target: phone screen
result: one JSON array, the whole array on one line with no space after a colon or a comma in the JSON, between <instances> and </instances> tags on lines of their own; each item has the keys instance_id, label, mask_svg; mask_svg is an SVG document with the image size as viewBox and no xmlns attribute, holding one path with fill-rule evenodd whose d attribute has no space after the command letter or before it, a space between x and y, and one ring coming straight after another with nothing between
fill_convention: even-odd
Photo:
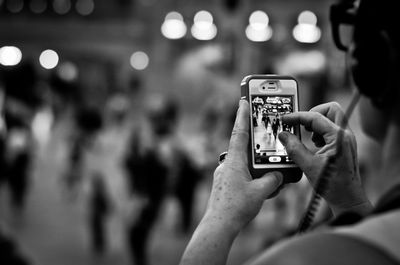
<instances>
[{"instance_id":1,"label":"phone screen","mask_svg":"<svg viewBox=\"0 0 400 265\"><path fill-rule=\"evenodd\" d=\"M284 147L278 138L279 133L283 131L287 131L294 134L294 128L282 122L282 115L294 112L293 111L293 96L287 95L275 95L271 96L265 95L251 95L251 107L252 113L251 126L254 142L253 140L254 163L258 165L269 164L293 164L293 162L288 156Z\"/></svg>"}]
</instances>

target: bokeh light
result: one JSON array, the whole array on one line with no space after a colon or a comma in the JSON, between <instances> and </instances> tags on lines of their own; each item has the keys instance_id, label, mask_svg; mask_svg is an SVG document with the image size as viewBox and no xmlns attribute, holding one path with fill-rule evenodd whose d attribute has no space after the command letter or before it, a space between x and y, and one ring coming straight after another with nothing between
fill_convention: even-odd
<instances>
[{"instance_id":1,"label":"bokeh light","mask_svg":"<svg viewBox=\"0 0 400 265\"><path fill-rule=\"evenodd\" d=\"M201 29L208 29L212 26L213 22L213 18L210 12L203 10L198 12L197 12L194 17L194 24L196 24L196 28L197 27Z\"/></svg>"},{"instance_id":2,"label":"bokeh light","mask_svg":"<svg viewBox=\"0 0 400 265\"><path fill-rule=\"evenodd\" d=\"M249 20L249 24L246 29L245 33L247 38L251 41L256 42L264 42L270 40L273 34L273 32L272 28L268 25L269 23L269 18L267 14L263 11L259 10L256 10L250 15Z\"/></svg>"},{"instance_id":3,"label":"bokeh light","mask_svg":"<svg viewBox=\"0 0 400 265\"><path fill-rule=\"evenodd\" d=\"M39 58L40 65L44 68L47 69L51 69L55 68L58 64L59 60L59 57L57 53L53 50L52 50L49 49L42 52Z\"/></svg>"},{"instance_id":4,"label":"bokeh light","mask_svg":"<svg viewBox=\"0 0 400 265\"><path fill-rule=\"evenodd\" d=\"M54 0L53 4L53 8L56 13L61 15L65 14L69 12L71 8L71 1L69 0Z\"/></svg>"},{"instance_id":5,"label":"bokeh light","mask_svg":"<svg viewBox=\"0 0 400 265\"><path fill-rule=\"evenodd\" d=\"M94 11L95 5L93 0L78 0L76 3L75 7L77 12L81 15L84 16L90 15Z\"/></svg>"},{"instance_id":6,"label":"bokeh light","mask_svg":"<svg viewBox=\"0 0 400 265\"><path fill-rule=\"evenodd\" d=\"M215 24L213 22L213 17L211 13L207 11L203 10L197 12L194 17L194 23L191 29L191 33L193 37L199 40L211 40L215 38L217 34L217 28Z\"/></svg>"},{"instance_id":7,"label":"bokeh light","mask_svg":"<svg viewBox=\"0 0 400 265\"><path fill-rule=\"evenodd\" d=\"M22 0L11 0L13 1L8 1L6 2L7 6L7 9L12 13L16 13L21 12L24 6L24 1Z\"/></svg>"},{"instance_id":8,"label":"bokeh light","mask_svg":"<svg viewBox=\"0 0 400 265\"><path fill-rule=\"evenodd\" d=\"M304 43L315 43L319 41L321 37L321 31L317 25L317 16L312 12L308 10L301 12L298 17L298 23L294 28L292 33L294 38L299 42Z\"/></svg>"},{"instance_id":9,"label":"bokeh light","mask_svg":"<svg viewBox=\"0 0 400 265\"><path fill-rule=\"evenodd\" d=\"M323 71L327 65L327 59L326 55L322 52L318 50L311 50L309 51L298 51L292 52L288 54L280 60L276 65L277 73L297 76L300 75L308 75L317 73Z\"/></svg>"},{"instance_id":10,"label":"bokeh light","mask_svg":"<svg viewBox=\"0 0 400 265\"><path fill-rule=\"evenodd\" d=\"M47 2L44 0L32 0L30 3L30 8L32 12L38 14L42 13L46 10L47 6Z\"/></svg>"},{"instance_id":11,"label":"bokeh light","mask_svg":"<svg viewBox=\"0 0 400 265\"><path fill-rule=\"evenodd\" d=\"M298 23L301 24L305 24L316 25L317 23L317 16L312 12L307 10L302 12L301 12L298 17Z\"/></svg>"},{"instance_id":12,"label":"bokeh light","mask_svg":"<svg viewBox=\"0 0 400 265\"><path fill-rule=\"evenodd\" d=\"M315 43L319 41L321 37L321 30L317 27L313 25L309 24L298 24L294 27L293 32L293 37L298 41L302 43Z\"/></svg>"},{"instance_id":13,"label":"bokeh light","mask_svg":"<svg viewBox=\"0 0 400 265\"><path fill-rule=\"evenodd\" d=\"M161 31L163 35L164 36L169 39L179 39L184 37L187 31L187 28L183 20L183 18L181 14L177 12L174 11L167 14L163 23L161 27Z\"/></svg>"},{"instance_id":14,"label":"bokeh light","mask_svg":"<svg viewBox=\"0 0 400 265\"><path fill-rule=\"evenodd\" d=\"M271 27L269 26L265 27L267 28L259 29L255 28L251 25L248 25L245 32L248 39L254 42L264 42L270 40L273 34L273 31Z\"/></svg>"},{"instance_id":15,"label":"bokeh light","mask_svg":"<svg viewBox=\"0 0 400 265\"><path fill-rule=\"evenodd\" d=\"M68 82L72 82L76 80L78 77L78 69L76 65L71 62L65 62L61 64L60 64L58 68L57 67L57 72L61 79L62 79Z\"/></svg>"},{"instance_id":16,"label":"bokeh light","mask_svg":"<svg viewBox=\"0 0 400 265\"><path fill-rule=\"evenodd\" d=\"M217 29L215 24L211 24L208 28L202 28L194 24L191 29L191 33L193 37L199 40L211 40L215 38L217 34Z\"/></svg>"},{"instance_id":17,"label":"bokeh light","mask_svg":"<svg viewBox=\"0 0 400 265\"><path fill-rule=\"evenodd\" d=\"M20 63L20 62L22 58L22 53L20 49L14 46L5 46L1 48L0 49L0 64L4 65L5 66L14 66Z\"/></svg>"},{"instance_id":18,"label":"bokeh light","mask_svg":"<svg viewBox=\"0 0 400 265\"><path fill-rule=\"evenodd\" d=\"M255 29L255 30L259 30L264 29L268 26L269 20L269 19L268 15L264 12L260 10L257 10L252 13L249 18L249 25Z\"/></svg>"},{"instance_id":19,"label":"bokeh light","mask_svg":"<svg viewBox=\"0 0 400 265\"><path fill-rule=\"evenodd\" d=\"M133 53L130 58L130 63L133 68L137 70L143 70L147 68L149 63L149 58L147 54L145 52L141 51L136 51L138 52Z\"/></svg>"}]
</instances>

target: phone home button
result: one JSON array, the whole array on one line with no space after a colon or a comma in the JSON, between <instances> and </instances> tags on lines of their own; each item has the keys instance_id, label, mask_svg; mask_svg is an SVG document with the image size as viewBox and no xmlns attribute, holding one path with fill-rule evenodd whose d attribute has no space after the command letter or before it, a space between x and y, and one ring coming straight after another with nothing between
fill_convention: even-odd
<instances>
[{"instance_id":1,"label":"phone home button","mask_svg":"<svg viewBox=\"0 0 400 265\"><path fill-rule=\"evenodd\" d=\"M281 161L281 157L277 156L273 156L269 157L269 162L276 163L280 162Z\"/></svg>"}]
</instances>

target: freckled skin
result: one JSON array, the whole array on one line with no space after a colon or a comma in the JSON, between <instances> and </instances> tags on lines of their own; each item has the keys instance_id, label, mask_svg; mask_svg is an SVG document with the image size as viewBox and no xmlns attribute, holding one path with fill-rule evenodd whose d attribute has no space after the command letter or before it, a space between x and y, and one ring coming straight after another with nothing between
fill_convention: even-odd
<instances>
[{"instance_id":1,"label":"freckled skin","mask_svg":"<svg viewBox=\"0 0 400 265\"><path fill-rule=\"evenodd\" d=\"M219 166L214 175L214 182L209 204L212 207L211 211L218 216L217 220L236 221L242 223L242 221L238 219L238 215L242 217L239 219L252 219L258 212L262 205L263 200L260 200L260 195L254 192L249 191L244 193L248 188L247 181L252 179L247 168L238 170L234 168L232 164L228 161ZM231 178L232 173L241 177L236 180Z\"/></svg>"}]
</instances>

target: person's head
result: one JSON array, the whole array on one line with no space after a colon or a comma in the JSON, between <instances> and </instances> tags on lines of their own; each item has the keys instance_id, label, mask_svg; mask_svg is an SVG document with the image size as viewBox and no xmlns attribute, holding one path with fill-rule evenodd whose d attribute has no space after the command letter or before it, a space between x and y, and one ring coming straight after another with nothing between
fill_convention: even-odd
<instances>
[{"instance_id":1,"label":"person's head","mask_svg":"<svg viewBox=\"0 0 400 265\"><path fill-rule=\"evenodd\" d=\"M84 106L77 109L76 117L76 125L79 130L83 133L93 136L93 135L101 130L103 126L103 119L101 111L97 108Z\"/></svg>"},{"instance_id":2,"label":"person's head","mask_svg":"<svg viewBox=\"0 0 400 265\"><path fill-rule=\"evenodd\" d=\"M148 118L150 122L151 127L155 134L159 136L165 136L169 135L173 132L178 116L178 107L177 102L173 99L169 97L161 95L155 94L150 96L146 106L147 108L146 113Z\"/></svg>"},{"instance_id":3,"label":"person's head","mask_svg":"<svg viewBox=\"0 0 400 265\"><path fill-rule=\"evenodd\" d=\"M398 117L400 113L400 90L399 83L396 79L398 74L400 74L400 60L399 56L400 50L400 16L397 15L396 1L390 0L360 0L358 8L356 9L358 1L350 0L342 0L336 9L335 16L331 12L331 17L333 28L334 39L338 47L343 50L347 47L351 58L351 69L354 81L357 87L363 96L360 101L361 119L363 130L370 136L379 141L384 139L389 124L395 122L400 124L400 120ZM340 39L338 32L339 23L354 25L354 30L352 43L348 47L341 46ZM336 26L336 37L335 34L335 24Z\"/></svg>"},{"instance_id":4,"label":"person's head","mask_svg":"<svg viewBox=\"0 0 400 265\"><path fill-rule=\"evenodd\" d=\"M371 136L378 140L383 140L389 123L394 122L398 123L397 117L399 112L398 104L400 87L398 85L397 74L400 74L399 64L400 40L399 42L400 24L395 3L397 1L387 0L362 0L358 11L354 34L354 47L352 50L352 56L355 60L352 66L352 71L355 83L364 94L372 99L372 101L362 100L360 106L362 113L362 123L364 131Z\"/></svg>"}]
</instances>

